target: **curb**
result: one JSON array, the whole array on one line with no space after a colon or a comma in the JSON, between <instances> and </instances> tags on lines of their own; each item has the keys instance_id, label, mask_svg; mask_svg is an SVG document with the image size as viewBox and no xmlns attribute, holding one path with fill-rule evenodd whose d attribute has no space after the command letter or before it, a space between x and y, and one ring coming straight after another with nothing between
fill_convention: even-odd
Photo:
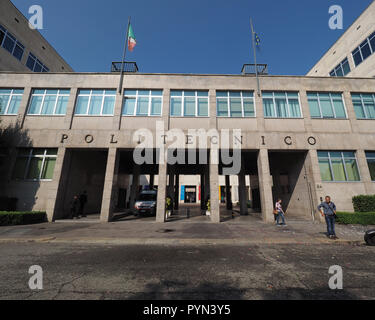
<instances>
[{"instance_id":1,"label":"curb","mask_svg":"<svg viewBox=\"0 0 375 320\"><path fill-rule=\"evenodd\" d=\"M237 245L241 246L252 245L282 245L286 244L303 245L333 244L352 245L360 245L364 244L364 241L354 240L343 240L339 239L334 241L326 239L318 239L315 241L307 240L309 241L298 241L287 239L271 239L253 240L237 238L233 239L204 239L200 238L190 239L166 238L119 238L115 239L111 238L65 238L48 237L44 238L6 238L0 239L0 243L53 243L100 244L127 245L167 245L174 246L182 245L180 246L189 245Z\"/></svg>"}]
</instances>

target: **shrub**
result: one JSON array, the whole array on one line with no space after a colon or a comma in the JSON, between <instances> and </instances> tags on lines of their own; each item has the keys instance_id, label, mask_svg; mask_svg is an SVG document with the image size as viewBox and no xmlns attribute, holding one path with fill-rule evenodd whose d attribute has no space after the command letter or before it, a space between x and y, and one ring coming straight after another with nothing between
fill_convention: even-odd
<instances>
[{"instance_id":1,"label":"shrub","mask_svg":"<svg viewBox=\"0 0 375 320\"><path fill-rule=\"evenodd\" d=\"M345 212L337 212L337 218L338 216L337 222L343 224L351 224L370 225L375 225L375 212L357 212L353 213Z\"/></svg>"},{"instance_id":2,"label":"shrub","mask_svg":"<svg viewBox=\"0 0 375 320\"><path fill-rule=\"evenodd\" d=\"M1 211L0 214L0 226L13 225L19 225L32 224L46 222L47 220L46 213L44 212L7 212Z\"/></svg>"},{"instance_id":3,"label":"shrub","mask_svg":"<svg viewBox=\"0 0 375 320\"><path fill-rule=\"evenodd\" d=\"M356 212L375 212L375 195L357 195L359 196L354 196L352 199L354 210Z\"/></svg>"}]
</instances>

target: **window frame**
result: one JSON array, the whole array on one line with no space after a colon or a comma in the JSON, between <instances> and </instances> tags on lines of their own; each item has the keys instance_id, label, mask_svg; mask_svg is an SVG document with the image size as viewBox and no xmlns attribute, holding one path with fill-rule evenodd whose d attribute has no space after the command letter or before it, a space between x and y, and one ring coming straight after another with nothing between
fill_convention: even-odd
<instances>
[{"instance_id":1,"label":"window frame","mask_svg":"<svg viewBox=\"0 0 375 320\"><path fill-rule=\"evenodd\" d=\"M16 96L21 96L21 101L24 93L24 91L23 89L11 88L13 89L5 88L0 88L0 89L11 90L11 92L9 95L9 97L6 108L3 114L0 114L0 116L8 116L6 115L13 116L18 115L18 111L17 113L8 113L9 108L13 97ZM22 93L15 93L13 92L17 90L22 90ZM0 92L0 95L8 95L6 94L1 94Z\"/></svg>"},{"instance_id":2,"label":"window frame","mask_svg":"<svg viewBox=\"0 0 375 320\"><path fill-rule=\"evenodd\" d=\"M373 33L372 33L368 36L367 36L365 40L360 43L353 51L352 49L351 57L352 55L354 65L355 67L359 66L362 62L368 58L373 54L375 53L375 51L373 47L372 49L371 41L374 36L375 36L375 32ZM370 55L365 58L363 57L362 48L367 44L369 47L370 51ZM357 64L354 58L354 55L359 51L361 59L361 60L362 61Z\"/></svg>"},{"instance_id":3,"label":"window frame","mask_svg":"<svg viewBox=\"0 0 375 320\"><path fill-rule=\"evenodd\" d=\"M375 120L375 116L374 118L369 117L368 115L368 111L366 107L365 106L364 102L363 95L371 95L375 106L375 94L369 93L351 93L352 102L353 104L353 109L354 107L353 94L355 95L359 95L360 97L361 105L364 115L365 113L365 118L358 118L356 113L356 119L359 120ZM354 111L355 113L355 110Z\"/></svg>"},{"instance_id":4,"label":"window frame","mask_svg":"<svg viewBox=\"0 0 375 320\"><path fill-rule=\"evenodd\" d=\"M299 91L270 91L264 90L266 91L262 91L262 97L263 115L265 119L303 119L303 113L301 103L300 95ZM278 117L277 115L276 100L275 93L284 93L285 95L286 100L287 104L287 112L288 116L284 117ZM290 109L291 105L289 103L288 93L297 93L299 107L300 117L290 117ZM269 97L265 97L264 98L263 93L268 93L268 94L272 93L273 106L274 116L265 116L264 109L264 99L272 99Z\"/></svg>"},{"instance_id":5,"label":"window frame","mask_svg":"<svg viewBox=\"0 0 375 320\"><path fill-rule=\"evenodd\" d=\"M116 99L117 95L116 92L113 94L106 94L106 91L117 91L114 89L80 89L77 94L74 110L74 116L83 117L113 117L114 115L116 103ZM91 104L91 100L93 96L102 96L100 114L89 114L90 104ZM78 114L76 113L77 109L77 105L78 99L80 96L89 97L86 109L86 113L84 114ZM103 112L104 102L106 97L115 97L114 105L112 114L103 114ZM99 95L100 94L92 94L93 91L103 91L103 94ZM87 91L90 90L90 94L82 94L79 92L83 91Z\"/></svg>"},{"instance_id":6,"label":"window frame","mask_svg":"<svg viewBox=\"0 0 375 320\"><path fill-rule=\"evenodd\" d=\"M25 46L14 36L4 27L1 25L0 24L0 29L3 31L4 35L4 36L0 44L0 47L4 48L7 51L14 57L18 60L21 61L25 52ZM14 44L12 50L10 51L3 46L5 41L7 37L11 38L14 42ZM22 48L22 53L20 58L19 58L13 54L17 45Z\"/></svg>"},{"instance_id":7,"label":"window frame","mask_svg":"<svg viewBox=\"0 0 375 320\"><path fill-rule=\"evenodd\" d=\"M49 68L41 61L30 51L27 59L25 65L33 72L49 72ZM31 68L27 65L28 61L31 58L33 61L33 68ZM41 66L41 71L35 71L35 67L37 63Z\"/></svg>"},{"instance_id":8,"label":"window frame","mask_svg":"<svg viewBox=\"0 0 375 320\"><path fill-rule=\"evenodd\" d=\"M310 117L313 119L325 119L344 120L348 120L348 114L346 106L344 97L342 92L339 92L344 107L345 117L337 117L336 115L336 111L334 107L333 99L332 94L339 94L335 92L307 92L307 96L308 104L310 99L309 94L316 94L316 97L318 104L320 115L320 117L312 116L311 113L310 106L309 104ZM320 94L328 94L330 99L331 106L334 116L332 117L324 117L322 111L321 103L320 98Z\"/></svg>"},{"instance_id":9,"label":"window frame","mask_svg":"<svg viewBox=\"0 0 375 320\"><path fill-rule=\"evenodd\" d=\"M128 88L124 90L123 96L123 100L121 114L122 117L161 117L163 113L163 89L130 89ZM149 101L148 102L148 111L147 115L138 115L137 113L138 99L139 98L141 97L148 97ZM125 106L126 98L135 98L135 104L134 111L132 115L124 114L124 110ZM160 115L155 115L151 114L152 102L152 98L160 98L161 100L161 106ZM125 95L126 90L131 91L136 91L136 95ZM141 95L140 96L139 91L149 91L149 95ZM162 91L162 95L152 95L153 90L154 91Z\"/></svg>"},{"instance_id":10,"label":"window frame","mask_svg":"<svg viewBox=\"0 0 375 320\"><path fill-rule=\"evenodd\" d=\"M172 89L170 92L169 112L169 116L172 118L209 118L210 116L210 102L209 91L207 90L196 90ZM195 104L195 115L184 115L185 110L185 92L194 92ZM172 98L181 98L181 111L180 115L172 115L171 112L172 102ZM198 115L198 99L203 99L207 99L207 104L208 108L207 112L207 116L204 116ZM173 91L181 91L182 95L181 96L177 96L172 94ZM198 92L207 92L207 96L198 96ZM187 98L191 98L194 96L186 96Z\"/></svg>"},{"instance_id":11,"label":"window frame","mask_svg":"<svg viewBox=\"0 0 375 320\"><path fill-rule=\"evenodd\" d=\"M369 172L371 179L372 182L375 182L375 176L374 179L371 177L371 172L369 164L369 160L373 160L375 163L375 153L372 151L373 152L369 151L365 151L366 160L368 167ZM374 154L374 156L370 156L367 154L372 153Z\"/></svg>"},{"instance_id":12,"label":"window frame","mask_svg":"<svg viewBox=\"0 0 375 320\"><path fill-rule=\"evenodd\" d=\"M70 97L70 89L50 89L52 88L46 89L44 89L34 88L30 96L29 104L27 110L27 116L53 116L62 117L66 116L66 111L65 114L56 114L56 110L59 96L60 97ZM46 96L56 96L56 100L54 106L53 113L51 114L43 114L41 113L43 108ZM34 96L42 96L42 99L39 111L39 113L31 114L29 112L31 106L32 100ZM37 90L44 90L44 94L35 94L34 91ZM47 91L50 90L57 90L57 94L48 94ZM60 91L66 91L69 90L69 94L61 94Z\"/></svg>"},{"instance_id":13,"label":"window frame","mask_svg":"<svg viewBox=\"0 0 375 320\"><path fill-rule=\"evenodd\" d=\"M43 173L45 164L46 158L50 158L57 159L58 149L59 148L27 148L25 149L29 149L29 153L30 154L21 156L17 155L16 161L20 158L25 158L28 160L27 161L23 177L22 179L13 178L13 180L20 181L28 181L32 182L39 181L53 181L53 177L50 179L43 179L41 178ZM27 177L29 173L30 166L31 160L34 158L42 158L42 163L39 175L39 178L35 179L28 179ZM44 149L43 155L33 155L33 150L37 150L35 149L39 149L43 150ZM48 150L50 150L52 149L56 150L56 155L51 155L47 154ZM20 150L18 150L19 154Z\"/></svg>"},{"instance_id":14,"label":"window frame","mask_svg":"<svg viewBox=\"0 0 375 320\"><path fill-rule=\"evenodd\" d=\"M346 150L342 151L343 150L319 150L317 151L318 155L318 161L319 165L321 159L326 160L328 160L329 168L332 179L331 181L327 180L322 180L322 182L327 183L355 183L362 182L361 174L360 169L358 165L357 155L356 151L349 150L351 151ZM340 159L343 166L345 177L346 180L336 180L335 177L332 165L332 158L335 159ZM357 169L358 170L359 180L353 180L355 181L348 180L348 175L345 160L349 160L355 160ZM344 152L354 152L354 157L346 157L344 156ZM327 152L328 153L328 157L319 157L319 151L323 152ZM340 158L334 157L331 156L331 152L335 152L340 153Z\"/></svg>"},{"instance_id":15,"label":"window frame","mask_svg":"<svg viewBox=\"0 0 375 320\"><path fill-rule=\"evenodd\" d=\"M216 90L216 117L221 118L241 119L242 118L256 118L256 104L254 95L254 91L248 90ZM230 98L231 98L230 93L233 92L240 93L241 105L241 110L242 114L241 117L231 117ZM253 104L254 112L254 116L245 116L244 101L244 99L252 100ZM226 100L227 104L227 111L228 116L224 116L218 115L218 100ZM252 94L252 96L250 97L244 97L243 94L244 92L248 92ZM226 93L227 95L226 97L222 96L217 96L218 91L219 92ZM239 97L235 97L233 98L237 98Z\"/></svg>"},{"instance_id":16,"label":"window frame","mask_svg":"<svg viewBox=\"0 0 375 320\"><path fill-rule=\"evenodd\" d=\"M351 71L351 70L348 58L346 57L334 68L333 68L329 74L332 77L344 77L350 73ZM345 63L347 63L349 68L349 69L348 73L345 73L344 68L345 67L343 67ZM337 75L337 69L340 68L343 75L341 76Z\"/></svg>"}]
</instances>

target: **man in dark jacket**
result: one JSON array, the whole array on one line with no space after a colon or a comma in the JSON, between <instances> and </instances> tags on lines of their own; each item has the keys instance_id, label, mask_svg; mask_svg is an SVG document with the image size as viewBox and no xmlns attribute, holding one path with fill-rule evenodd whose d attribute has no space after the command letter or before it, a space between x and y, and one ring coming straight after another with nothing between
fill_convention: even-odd
<instances>
[{"instance_id":1,"label":"man in dark jacket","mask_svg":"<svg viewBox=\"0 0 375 320\"><path fill-rule=\"evenodd\" d=\"M86 217L86 215L84 213L84 208L88 200L87 197L87 191L82 191L84 192L80 194L79 199L80 204L79 213L82 217Z\"/></svg>"},{"instance_id":2,"label":"man in dark jacket","mask_svg":"<svg viewBox=\"0 0 375 320\"><path fill-rule=\"evenodd\" d=\"M325 201L321 203L318 207L318 210L325 219L327 226L327 236L331 239L338 239L338 238L335 233L335 224L336 206L331 200L330 196L325 196Z\"/></svg>"},{"instance_id":3,"label":"man in dark jacket","mask_svg":"<svg viewBox=\"0 0 375 320\"><path fill-rule=\"evenodd\" d=\"M74 196L71 202L70 211L70 218L72 219L76 218L79 219L78 213L79 207L79 199L77 195L74 195Z\"/></svg>"}]
</instances>

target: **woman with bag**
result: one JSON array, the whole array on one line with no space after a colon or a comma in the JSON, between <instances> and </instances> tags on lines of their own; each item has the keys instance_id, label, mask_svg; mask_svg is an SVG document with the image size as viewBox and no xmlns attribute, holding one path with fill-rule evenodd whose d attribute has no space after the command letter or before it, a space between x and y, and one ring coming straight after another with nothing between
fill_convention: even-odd
<instances>
[{"instance_id":1,"label":"woman with bag","mask_svg":"<svg viewBox=\"0 0 375 320\"><path fill-rule=\"evenodd\" d=\"M274 213L276 216L276 225L280 225L286 226L285 219L285 214L282 208L282 204L281 206L282 200L280 199L278 199L275 205L275 209ZM279 219L281 218L282 222L281 224L279 223Z\"/></svg>"}]
</instances>

